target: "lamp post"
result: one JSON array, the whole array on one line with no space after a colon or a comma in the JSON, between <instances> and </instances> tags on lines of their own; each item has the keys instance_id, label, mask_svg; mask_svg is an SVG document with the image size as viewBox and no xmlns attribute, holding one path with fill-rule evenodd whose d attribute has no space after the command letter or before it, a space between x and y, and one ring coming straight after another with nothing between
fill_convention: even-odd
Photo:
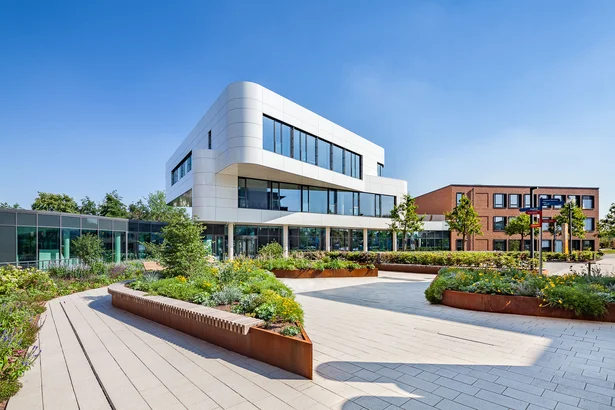
<instances>
[{"instance_id":1,"label":"lamp post","mask_svg":"<svg viewBox=\"0 0 615 410\"><path fill-rule=\"evenodd\" d=\"M573 204L571 198L569 198L569 204L570 202L569 209L569 222L568 226L569 232L569 254L572 255L572 242L573 244L572 237L572 208Z\"/></svg>"},{"instance_id":2,"label":"lamp post","mask_svg":"<svg viewBox=\"0 0 615 410\"><path fill-rule=\"evenodd\" d=\"M530 227L530 242L531 240L530 249L530 257L533 261L534 255L534 244L535 240L534 235L534 229ZM530 190L530 207L534 208L536 206L533 192L539 187L531 187ZM532 214L530 217L530 223L532 224L534 220L534 218ZM523 244L521 244L521 249L523 252Z\"/></svg>"}]
</instances>

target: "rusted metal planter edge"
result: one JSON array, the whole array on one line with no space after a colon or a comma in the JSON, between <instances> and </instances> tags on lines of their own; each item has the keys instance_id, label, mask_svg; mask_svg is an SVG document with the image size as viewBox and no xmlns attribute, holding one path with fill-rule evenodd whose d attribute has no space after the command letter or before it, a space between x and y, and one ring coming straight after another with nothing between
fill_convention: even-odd
<instances>
[{"instance_id":1,"label":"rusted metal planter edge","mask_svg":"<svg viewBox=\"0 0 615 410\"><path fill-rule=\"evenodd\" d=\"M302 325L297 323L305 340L289 337L264 329L252 326L245 335L228 327L218 325L197 312L173 306L178 302L174 299L158 296L134 295L115 290L110 287L109 292L112 296L112 302L113 306L198 338L226 349L280 368L312 380L313 364L313 346L311 341ZM194 304L190 304L197 308L201 306ZM165 303L167 299L172 303Z\"/></svg>"},{"instance_id":2,"label":"rusted metal planter edge","mask_svg":"<svg viewBox=\"0 0 615 410\"><path fill-rule=\"evenodd\" d=\"M321 271L317 270L309 269L285 270L271 270L277 278L307 279L308 278L331 278L354 277L378 277L378 268L371 269L369 268L361 268L359 269L326 269Z\"/></svg>"},{"instance_id":3,"label":"rusted metal planter edge","mask_svg":"<svg viewBox=\"0 0 615 410\"><path fill-rule=\"evenodd\" d=\"M442 304L448 306L467 310L524 315L531 316L571 319L594 321L615 322L615 304L609 304L607 313L603 317L585 316L579 316L570 310L556 307L546 306L541 306L543 302L540 298L534 297L479 294L449 290L443 292Z\"/></svg>"}]
</instances>

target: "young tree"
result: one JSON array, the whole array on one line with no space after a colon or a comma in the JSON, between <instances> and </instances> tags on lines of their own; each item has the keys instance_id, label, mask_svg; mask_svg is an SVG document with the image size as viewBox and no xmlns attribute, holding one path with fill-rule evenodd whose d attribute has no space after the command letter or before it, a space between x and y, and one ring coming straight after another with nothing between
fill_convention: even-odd
<instances>
[{"instance_id":1,"label":"young tree","mask_svg":"<svg viewBox=\"0 0 615 410\"><path fill-rule=\"evenodd\" d=\"M129 205L128 210L128 218L130 219L151 220L149 208L142 200L138 200L138 201Z\"/></svg>"},{"instance_id":2,"label":"young tree","mask_svg":"<svg viewBox=\"0 0 615 410\"><path fill-rule=\"evenodd\" d=\"M200 272L204 269L206 262L206 249L201 237L204 227L184 215L177 214L172 216L167 226L162 229L163 245L162 243L161 262L165 267L164 276L188 276L194 273Z\"/></svg>"},{"instance_id":3,"label":"young tree","mask_svg":"<svg viewBox=\"0 0 615 410\"><path fill-rule=\"evenodd\" d=\"M452 211L445 214L445 217L450 229L462 236L463 242L463 250L466 251L466 241L469 235L482 235L480 220L478 214L474 209L469 199L466 195L463 195L459 203Z\"/></svg>"},{"instance_id":4,"label":"young tree","mask_svg":"<svg viewBox=\"0 0 615 410\"><path fill-rule=\"evenodd\" d=\"M20 205L17 203L10 205L9 203L5 202L0 202L0 209L21 209Z\"/></svg>"},{"instance_id":5,"label":"young tree","mask_svg":"<svg viewBox=\"0 0 615 410\"><path fill-rule=\"evenodd\" d=\"M38 192L38 195L31 207L32 210L38 210L71 213L78 213L78 206L73 198L65 194L57 194L41 192Z\"/></svg>"},{"instance_id":6,"label":"young tree","mask_svg":"<svg viewBox=\"0 0 615 410\"><path fill-rule=\"evenodd\" d=\"M102 240L97 235L86 233L75 239L72 242L73 251L82 262L90 266L94 263L102 259L104 250Z\"/></svg>"},{"instance_id":7,"label":"young tree","mask_svg":"<svg viewBox=\"0 0 615 410\"><path fill-rule=\"evenodd\" d=\"M607 214L599 223L599 235L601 239L612 240L615 236L615 203L613 203L610 208Z\"/></svg>"},{"instance_id":8,"label":"young tree","mask_svg":"<svg viewBox=\"0 0 615 410\"><path fill-rule=\"evenodd\" d=\"M110 193L105 194L104 200L100 205L99 210L99 214L102 216L122 218L127 218L128 212L126 206L122 201L122 197L120 197L116 190L115 190Z\"/></svg>"},{"instance_id":9,"label":"young tree","mask_svg":"<svg viewBox=\"0 0 615 410\"><path fill-rule=\"evenodd\" d=\"M416 211L417 207L415 200L410 194L405 194L399 204L395 205L391 212L390 217L391 219L390 228L398 234L402 234L403 246L403 251L407 251L407 236L423 230L423 224L424 216L419 216Z\"/></svg>"},{"instance_id":10,"label":"young tree","mask_svg":"<svg viewBox=\"0 0 615 410\"><path fill-rule=\"evenodd\" d=\"M98 210L98 206L95 201L94 201L88 196L87 196L82 199L81 200L81 204L79 207L79 213L86 215L98 215L99 211Z\"/></svg>"},{"instance_id":11,"label":"young tree","mask_svg":"<svg viewBox=\"0 0 615 410\"><path fill-rule=\"evenodd\" d=\"M156 221L165 222L169 220L175 215L182 215L187 216L186 212L184 208L176 207L167 204L166 199L166 194L162 191L156 191L148 195L146 199L148 210L149 208L149 216L151 220Z\"/></svg>"},{"instance_id":12,"label":"young tree","mask_svg":"<svg viewBox=\"0 0 615 410\"><path fill-rule=\"evenodd\" d=\"M562 208L559 214L555 216L556 223L560 226L564 224L570 224L570 211L572 211L572 225L570 228L572 235L577 237L581 239L585 238L585 216L582 210L575 204L571 202L567 202Z\"/></svg>"},{"instance_id":13,"label":"young tree","mask_svg":"<svg viewBox=\"0 0 615 410\"><path fill-rule=\"evenodd\" d=\"M509 221L505 228L506 235L511 236L516 235L520 235L520 246L519 250L522 251L523 249L524 238L531 235L531 230L531 219L529 215L523 213L518 216L511 219ZM537 233L538 229L534 229L534 232Z\"/></svg>"}]
</instances>

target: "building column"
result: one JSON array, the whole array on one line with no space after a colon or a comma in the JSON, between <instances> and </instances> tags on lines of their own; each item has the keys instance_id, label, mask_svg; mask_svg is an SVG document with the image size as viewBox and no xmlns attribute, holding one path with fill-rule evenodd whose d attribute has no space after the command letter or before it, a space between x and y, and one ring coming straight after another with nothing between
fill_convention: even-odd
<instances>
[{"instance_id":1,"label":"building column","mask_svg":"<svg viewBox=\"0 0 615 410\"><path fill-rule=\"evenodd\" d=\"M228 239L228 252L227 252L229 261L234 259L234 223L228 223L228 229L227 233Z\"/></svg>"},{"instance_id":2,"label":"building column","mask_svg":"<svg viewBox=\"0 0 615 410\"><path fill-rule=\"evenodd\" d=\"M283 239L282 237L283 245L283 254L284 258L288 258L289 256L289 232L288 225L283 225Z\"/></svg>"},{"instance_id":3,"label":"building column","mask_svg":"<svg viewBox=\"0 0 615 410\"><path fill-rule=\"evenodd\" d=\"M119 233L115 233L114 255L115 256L114 260L116 264L117 263L121 262L121 234Z\"/></svg>"},{"instance_id":4,"label":"building column","mask_svg":"<svg viewBox=\"0 0 615 410\"><path fill-rule=\"evenodd\" d=\"M368 252L368 232L367 228L364 228L363 231L363 250L364 252Z\"/></svg>"},{"instance_id":5,"label":"building column","mask_svg":"<svg viewBox=\"0 0 615 410\"><path fill-rule=\"evenodd\" d=\"M328 225L326 228L325 226L325 249L328 253L331 249L331 241L330 237L331 229Z\"/></svg>"},{"instance_id":6,"label":"building column","mask_svg":"<svg viewBox=\"0 0 615 410\"><path fill-rule=\"evenodd\" d=\"M392 242L393 240L392 246L393 244L392 248L393 252L397 252L398 251L397 236L397 232L393 230L392 233Z\"/></svg>"}]
</instances>

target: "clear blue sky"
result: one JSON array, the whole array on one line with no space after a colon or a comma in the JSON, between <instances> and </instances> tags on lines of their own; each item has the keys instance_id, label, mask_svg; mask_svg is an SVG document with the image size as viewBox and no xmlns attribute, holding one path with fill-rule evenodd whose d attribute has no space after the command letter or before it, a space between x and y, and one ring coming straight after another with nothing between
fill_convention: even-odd
<instances>
[{"instance_id":1,"label":"clear blue sky","mask_svg":"<svg viewBox=\"0 0 615 410\"><path fill-rule=\"evenodd\" d=\"M615 199L615 23L615 1L355 1L70 1L2 1L0 8L0 200L29 207L38 191L65 192L78 200L87 195L99 201L105 192L117 189L128 203L164 186L164 163L229 81L254 80L386 148L385 175L408 180L409 191L415 196L451 183L563 185L600 186L602 215Z\"/></svg>"}]
</instances>

